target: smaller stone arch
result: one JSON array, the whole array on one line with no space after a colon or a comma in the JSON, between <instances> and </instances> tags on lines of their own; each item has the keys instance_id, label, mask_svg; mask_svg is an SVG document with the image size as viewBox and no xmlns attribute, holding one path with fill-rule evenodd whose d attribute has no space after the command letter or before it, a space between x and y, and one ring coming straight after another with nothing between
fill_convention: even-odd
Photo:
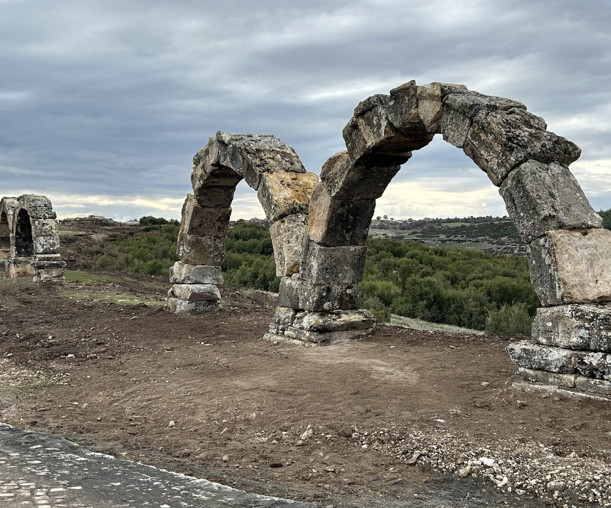
<instances>
[{"instance_id":1,"label":"smaller stone arch","mask_svg":"<svg viewBox=\"0 0 611 508\"><path fill-rule=\"evenodd\" d=\"M188 194L183 206L177 249L179 259L170 270L170 281L173 285L168 294L168 308L174 312L199 313L220 308L221 297L217 286L223 283L221 268L225 253L226 235L231 213L231 205L237 184L243 179L255 190L269 222L278 276L290 276L299 272L303 247L307 233L308 211L311 193L318 180L318 175L306 171L295 151L272 135L242 134L227 134L219 131L209 139L208 144L194 155L191 178L193 194Z\"/></svg>"},{"instance_id":2,"label":"smaller stone arch","mask_svg":"<svg viewBox=\"0 0 611 508\"><path fill-rule=\"evenodd\" d=\"M3 197L0 201L0 275L9 276L10 274L10 264L12 240L12 228L14 211L17 206L17 198L9 197Z\"/></svg>"},{"instance_id":3,"label":"smaller stone arch","mask_svg":"<svg viewBox=\"0 0 611 508\"><path fill-rule=\"evenodd\" d=\"M63 281L65 262L61 260L60 243L56 215L48 198L40 195L26 194L16 199L14 203L13 215L11 223L11 240L9 264L9 273L10 277L32 276L35 281L49 282L54 281Z\"/></svg>"}]
</instances>

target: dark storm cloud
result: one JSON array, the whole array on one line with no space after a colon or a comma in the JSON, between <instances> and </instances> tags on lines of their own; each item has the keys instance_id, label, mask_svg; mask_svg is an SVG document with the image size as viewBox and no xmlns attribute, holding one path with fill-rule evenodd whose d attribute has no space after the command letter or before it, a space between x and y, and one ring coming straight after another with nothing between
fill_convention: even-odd
<instances>
[{"instance_id":1,"label":"dark storm cloud","mask_svg":"<svg viewBox=\"0 0 611 508\"><path fill-rule=\"evenodd\" d=\"M29 191L49 194L60 212L65 201L65 213L91 212L119 216L136 216L145 210L159 210L159 215L178 216L182 199L190 189L191 157L215 131L272 133L296 149L308 169L317 172L327 157L344 148L340 132L358 102L375 93L383 93L412 78L420 84L435 81L463 83L473 90L523 101L533 113L543 116L554 131L576 142L583 150L582 160L572 168L596 206L611 207L610 145L611 9L605 1L465 1L398 2L389 0L333 1L200 1L0 0L0 121L0 172L5 194ZM475 186L471 199L486 203L473 164L458 150L433 144L408 162L393 184L421 186L425 194L433 174L449 191ZM395 215L415 215L414 206L395 191ZM485 190L497 200L489 209L501 209L495 189Z\"/></svg>"}]
</instances>

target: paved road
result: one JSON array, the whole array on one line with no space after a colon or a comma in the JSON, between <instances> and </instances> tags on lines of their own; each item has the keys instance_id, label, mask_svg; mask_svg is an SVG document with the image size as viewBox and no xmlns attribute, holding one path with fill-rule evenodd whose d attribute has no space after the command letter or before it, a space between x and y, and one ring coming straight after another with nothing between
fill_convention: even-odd
<instances>
[{"instance_id":1,"label":"paved road","mask_svg":"<svg viewBox=\"0 0 611 508\"><path fill-rule=\"evenodd\" d=\"M277 508L316 508L313 504L251 494L215 483L88 451L65 439L34 432L23 431L6 424L0 423L0 507L67 507L72 508L97 507L155 507L162 508L187 507L224 508L228 507Z\"/></svg>"}]
</instances>

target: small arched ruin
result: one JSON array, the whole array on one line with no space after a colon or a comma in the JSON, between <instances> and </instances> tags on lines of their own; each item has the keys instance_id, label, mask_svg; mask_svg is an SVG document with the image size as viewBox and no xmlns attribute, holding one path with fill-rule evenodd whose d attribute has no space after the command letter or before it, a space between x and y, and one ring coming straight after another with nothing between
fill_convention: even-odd
<instances>
[{"instance_id":1,"label":"small arched ruin","mask_svg":"<svg viewBox=\"0 0 611 508\"><path fill-rule=\"evenodd\" d=\"M58 229L56 215L48 198L40 195L25 194L17 198L3 197L0 201L0 274L11 277L32 276L35 281L47 282L56 281L63 281L65 262L61 259Z\"/></svg>"},{"instance_id":2,"label":"small arched ruin","mask_svg":"<svg viewBox=\"0 0 611 508\"><path fill-rule=\"evenodd\" d=\"M343 131L346 150L330 157L323 167L319 178L305 171L294 151L271 136L217 134L195 157L192 178L194 193L185 203L178 246L180 261L173 267L169 304L174 311L200 311L219 307L220 296L215 285L221 282L220 268L233 191L242 177L257 191L269 220L280 281L279 303L267 338L321 343L360 336L375 324L371 314L359 308L358 285L363 275L367 235L377 199L414 151L424 147L437 135L465 152L488 176L505 201L507 211L528 246L528 258L532 282L541 304L534 321L531 341L513 342L507 350L525 380L611 394L611 270L611 231L602 228L602 219L594 212L568 166L580 156L580 149L573 143L547 130L545 120L528 112L524 104L505 98L484 95L460 85L436 83L418 87L413 81L391 90L389 95L375 95L360 103Z\"/></svg>"}]
</instances>

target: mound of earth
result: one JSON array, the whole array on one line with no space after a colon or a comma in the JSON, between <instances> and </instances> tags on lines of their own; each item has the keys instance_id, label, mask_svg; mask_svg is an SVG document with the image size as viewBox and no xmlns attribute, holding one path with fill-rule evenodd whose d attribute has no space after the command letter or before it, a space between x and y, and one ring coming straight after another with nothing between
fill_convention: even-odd
<instances>
[{"instance_id":1,"label":"mound of earth","mask_svg":"<svg viewBox=\"0 0 611 508\"><path fill-rule=\"evenodd\" d=\"M570 399L513 390L515 368L504 350L508 341L497 337L420 331L381 325L361 340L326 346L308 347L266 342L261 339L273 317L274 295L223 288L224 310L200 316L172 315L163 309L167 278L108 276L60 285L37 285L27 280L0 279L0 420L18 427L61 435L93 449L264 494L311 501L322 507L372 506L539 506L543 503L562 506L611 503L611 405L603 401Z\"/></svg>"}]
</instances>

